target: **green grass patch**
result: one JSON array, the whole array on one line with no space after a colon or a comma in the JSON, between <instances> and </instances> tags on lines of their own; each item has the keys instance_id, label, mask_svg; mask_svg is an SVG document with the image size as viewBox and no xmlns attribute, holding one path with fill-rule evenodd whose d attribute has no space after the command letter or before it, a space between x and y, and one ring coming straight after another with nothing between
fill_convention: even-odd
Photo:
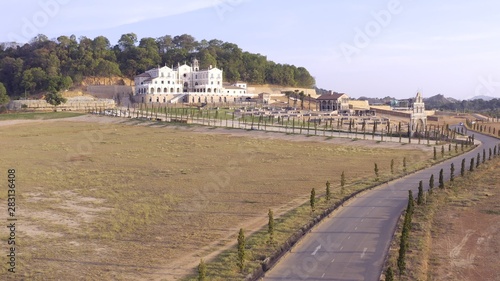
<instances>
[{"instance_id":1,"label":"green grass patch","mask_svg":"<svg viewBox=\"0 0 500 281\"><path fill-rule=\"evenodd\" d=\"M0 121L9 120L40 120L57 119L75 117L84 115L86 115L82 113L70 112L28 112L24 113L14 113L0 114Z\"/></svg>"}]
</instances>

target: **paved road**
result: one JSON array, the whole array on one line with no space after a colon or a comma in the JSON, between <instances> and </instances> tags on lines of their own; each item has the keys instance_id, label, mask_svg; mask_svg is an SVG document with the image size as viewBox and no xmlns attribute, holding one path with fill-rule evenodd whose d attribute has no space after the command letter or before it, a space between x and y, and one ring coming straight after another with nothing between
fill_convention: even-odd
<instances>
[{"instance_id":1,"label":"paved road","mask_svg":"<svg viewBox=\"0 0 500 281\"><path fill-rule=\"evenodd\" d=\"M455 177L460 176L461 160L466 158L466 171L468 171L471 158L476 157L478 152L482 155L482 151L486 148L486 156L489 157L489 148L499 144L499 140L476 133L475 139L483 143L470 152L432 167L391 182L357 197L316 227L277 264L271 271L267 272L264 281L277 280L379 280L383 265L398 219L407 204L408 190L412 188L415 198L417 194L419 181L423 180L425 189L427 190L430 176L434 174L436 188L437 189L440 169L443 169L445 179L449 180L451 162L455 167Z\"/></svg>"}]
</instances>

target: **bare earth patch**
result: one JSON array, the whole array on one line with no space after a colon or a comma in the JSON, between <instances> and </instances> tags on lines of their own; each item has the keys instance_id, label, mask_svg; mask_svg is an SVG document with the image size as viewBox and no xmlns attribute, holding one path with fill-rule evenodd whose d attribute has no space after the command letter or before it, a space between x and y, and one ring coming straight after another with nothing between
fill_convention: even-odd
<instances>
[{"instance_id":1,"label":"bare earth patch","mask_svg":"<svg viewBox=\"0 0 500 281\"><path fill-rule=\"evenodd\" d=\"M431 270L429 274L429 280L500 280L500 265L499 261L500 253L500 178L498 174L499 162L497 158L487 171L482 170L475 175L471 186L464 187L472 196L465 196L455 199L446 207L440 208L436 214L433 226L431 264Z\"/></svg>"}]
</instances>

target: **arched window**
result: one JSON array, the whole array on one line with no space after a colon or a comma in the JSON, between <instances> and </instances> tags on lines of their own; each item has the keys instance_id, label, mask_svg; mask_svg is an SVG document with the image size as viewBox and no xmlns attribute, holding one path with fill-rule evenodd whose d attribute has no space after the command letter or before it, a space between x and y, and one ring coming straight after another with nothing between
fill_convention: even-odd
<instances>
[{"instance_id":1,"label":"arched window","mask_svg":"<svg viewBox=\"0 0 500 281\"><path fill-rule=\"evenodd\" d=\"M164 93L167 93L168 91L168 89L166 88L164 88Z\"/></svg>"}]
</instances>

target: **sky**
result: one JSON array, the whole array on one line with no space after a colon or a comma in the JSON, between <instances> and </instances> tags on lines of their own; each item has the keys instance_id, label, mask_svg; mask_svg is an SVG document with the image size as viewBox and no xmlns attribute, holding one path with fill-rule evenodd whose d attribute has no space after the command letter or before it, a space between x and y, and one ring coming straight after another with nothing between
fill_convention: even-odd
<instances>
[{"instance_id":1,"label":"sky","mask_svg":"<svg viewBox=\"0 0 500 281\"><path fill-rule=\"evenodd\" d=\"M463 0L443 0L439 1L421 0L311 0L159 0L139 1L123 0L119 1L73 0L22 0L18 1L1 1L0 6L0 42L27 42L38 34L44 34L51 38L56 38L61 35L73 35L94 38L101 35L106 36L115 45L122 34L133 32L140 38L187 34L194 36L198 41L216 39L237 44L244 51L262 54L274 62L305 67L316 80L317 87L345 93L352 97L387 97L406 98L415 96L418 90L426 97L440 94L458 99L465 99L480 95L500 98L500 1L492 0L467 1Z\"/></svg>"}]
</instances>

